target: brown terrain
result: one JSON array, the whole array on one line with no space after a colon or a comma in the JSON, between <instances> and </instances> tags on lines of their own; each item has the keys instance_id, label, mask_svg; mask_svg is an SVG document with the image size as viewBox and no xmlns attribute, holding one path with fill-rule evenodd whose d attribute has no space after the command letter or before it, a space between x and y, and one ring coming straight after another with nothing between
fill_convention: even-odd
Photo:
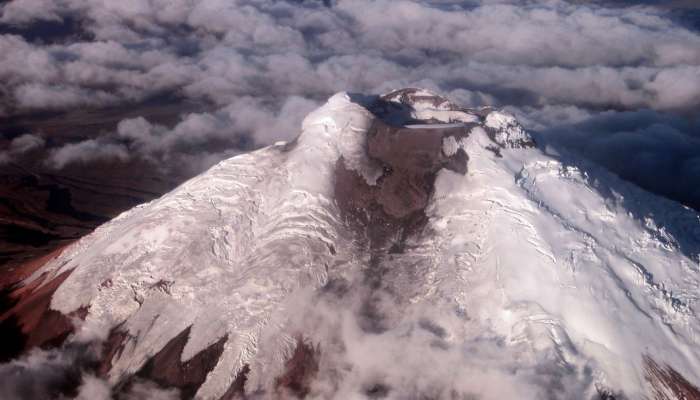
<instances>
[{"instance_id":1,"label":"brown terrain","mask_svg":"<svg viewBox=\"0 0 700 400\"><path fill-rule=\"evenodd\" d=\"M119 163L93 163L88 166L75 166L58 172L14 162L3 166L0 173L0 266L2 275L0 282L6 282L9 278L5 275L19 265L50 252L85 235L101 224L133 206L155 198L174 187L179 182L164 177L151 166L141 162Z\"/></svg>"},{"instance_id":2,"label":"brown terrain","mask_svg":"<svg viewBox=\"0 0 700 400\"><path fill-rule=\"evenodd\" d=\"M700 400L700 390L695 386L689 382L679 373L670 366L657 363L654 359L645 354L643 358L644 362L645 376L650 385L654 400Z\"/></svg>"},{"instance_id":3,"label":"brown terrain","mask_svg":"<svg viewBox=\"0 0 700 400\"><path fill-rule=\"evenodd\" d=\"M71 167L59 173L42 168L39 163L29 160L5 165L0 170L0 337L5 344L0 352L0 360L6 360L15 356L25 348L60 344L72 329L70 318L48 309L52 293L68 275L50 278L42 276L27 285L18 284L59 254L64 248L120 213L136 205L155 198L175 186L176 182L161 177L156 172L144 173L149 167L139 162L99 164Z\"/></svg>"},{"instance_id":4,"label":"brown terrain","mask_svg":"<svg viewBox=\"0 0 700 400\"><path fill-rule=\"evenodd\" d=\"M5 344L0 352L0 360L11 358L25 348L59 343L71 329L70 317L57 315L47 309L52 293L67 276L54 277L47 283L44 275L28 285L19 284L47 262L57 256L66 247L125 210L160 196L187 178L187 174L158 169L152 164L135 158L128 160L106 160L71 164L59 169L52 168L45 161L52 150L66 144L97 137L113 130L121 119L143 115L159 123L174 123L183 106L169 104L163 105L141 104L137 106L97 110L86 109L63 112L20 115L0 118L0 149L5 149L13 138L25 133L32 133L43 138L46 145L12 157L10 161L0 165L0 338Z\"/></svg>"},{"instance_id":5,"label":"brown terrain","mask_svg":"<svg viewBox=\"0 0 700 400\"><path fill-rule=\"evenodd\" d=\"M44 139L46 145L12 157L9 163L0 164L0 276L10 267L47 253L90 232L96 227L131 207L160 196L189 177L188 173L158 169L155 165L135 158L124 161L108 159L85 163L80 161L57 170L46 164L50 152L66 144L97 138L114 131L119 121L126 118L143 116L153 122L171 125L177 121L178 113L195 106L171 104L166 102L165 106L146 103L132 106L98 110L87 109L53 113L0 117L0 150L6 149L12 139L26 133L31 133Z\"/></svg>"}]
</instances>

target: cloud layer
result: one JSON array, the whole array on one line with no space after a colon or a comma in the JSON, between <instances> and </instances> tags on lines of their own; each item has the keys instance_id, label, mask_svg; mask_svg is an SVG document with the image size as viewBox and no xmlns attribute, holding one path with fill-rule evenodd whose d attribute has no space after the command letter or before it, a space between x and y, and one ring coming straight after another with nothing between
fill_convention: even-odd
<instances>
[{"instance_id":1,"label":"cloud layer","mask_svg":"<svg viewBox=\"0 0 700 400\"><path fill-rule=\"evenodd\" d=\"M182 112L176 125L136 118L126 119L109 133L48 151L46 164L54 168L101 159L122 161L137 157L158 162L162 166L187 164L195 173L221 158L295 136L303 116L335 91L376 93L407 86L423 86L440 92L467 106L489 105L510 106L527 120L541 119L555 107L602 122L611 111L634 118L639 109L658 118L655 124L667 125L669 113L687 114L700 107L700 34L676 20L671 8L654 7L645 2L615 8L597 4L551 0L532 1L382 0L287 1L257 0L133 0L107 3L96 0L12 0L0 8L0 22L8 33L0 36L0 115L121 106L165 96L200 105L206 112ZM576 133L573 146L633 181L629 168L662 170L660 177L678 172L697 185L696 162L679 148L693 147L698 125L688 124L680 128L675 124L665 129L643 129L631 138L610 126L595 132L595 141L582 145L582 135ZM643 151L651 154L619 167L590 147L616 148L610 134L617 140L644 138ZM530 128L551 128L563 125L556 114ZM60 35L36 36L48 23L61 26ZM660 161L681 154L686 163L681 166ZM653 141L665 143L655 151ZM587 128L586 124L563 129ZM5 150L2 161L11 158Z\"/></svg>"}]
</instances>

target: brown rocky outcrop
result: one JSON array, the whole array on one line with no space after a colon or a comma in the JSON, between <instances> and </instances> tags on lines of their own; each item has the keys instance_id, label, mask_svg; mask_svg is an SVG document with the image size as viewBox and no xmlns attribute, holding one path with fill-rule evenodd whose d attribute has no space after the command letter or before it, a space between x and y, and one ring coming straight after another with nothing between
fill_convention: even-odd
<instances>
[{"instance_id":1,"label":"brown rocky outcrop","mask_svg":"<svg viewBox=\"0 0 700 400\"><path fill-rule=\"evenodd\" d=\"M52 295L71 273L71 270L50 278L45 274L31 282L24 284L20 281L26 278L59 255L63 249L58 249L48 255L23 264L14 269L12 273L5 276L5 282L9 282L3 290L5 309L0 310L0 337L4 344L0 353L0 360L9 360L34 347L54 347L60 345L73 330L73 324L70 318L84 318L87 312L87 308L83 307L70 315L64 315L57 311L49 309Z\"/></svg>"},{"instance_id":2,"label":"brown rocky outcrop","mask_svg":"<svg viewBox=\"0 0 700 400\"><path fill-rule=\"evenodd\" d=\"M401 245L407 234L414 232L426 222L424 210L429 201L437 172L444 167L462 174L466 174L468 157L464 149L459 149L453 156L448 156L442 151L444 137L453 136L458 139L468 135L469 127L423 128L411 128L403 126L392 126L377 118L367 134L367 153L369 157L383 167L384 172L375 185L368 184L362 176L354 170L348 169L342 156L336 163L334 187L336 200L345 218L355 227L365 231L360 235L368 238L373 247L381 247L391 241L391 245Z\"/></svg>"},{"instance_id":3,"label":"brown rocky outcrop","mask_svg":"<svg viewBox=\"0 0 700 400\"><path fill-rule=\"evenodd\" d=\"M228 337L223 337L185 362L181 361L182 352L189 338L190 328L188 327L165 345L159 352L149 359L146 363L137 373L137 377L149 380L167 388L178 388L183 399L192 399L198 389L205 380L207 375L216 365L222 353Z\"/></svg>"},{"instance_id":4,"label":"brown rocky outcrop","mask_svg":"<svg viewBox=\"0 0 700 400\"><path fill-rule=\"evenodd\" d=\"M643 358L645 376L650 386L653 400L700 400L700 389L688 381L679 373L670 366L657 363L654 359L646 354Z\"/></svg>"}]
</instances>

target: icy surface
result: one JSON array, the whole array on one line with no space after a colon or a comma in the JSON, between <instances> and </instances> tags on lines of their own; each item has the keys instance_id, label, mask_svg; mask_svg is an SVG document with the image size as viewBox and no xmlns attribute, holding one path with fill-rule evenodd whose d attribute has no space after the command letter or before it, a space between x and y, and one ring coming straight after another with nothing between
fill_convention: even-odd
<instances>
[{"instance_id":1,"label":"icy surface","mask_svg":"<svg viewBox=\"0 0 700 400\"><path fill-rule=\"evenodd\" d=\"M90 313L75 335L103 334L119 324L138 340L130 341L109 372L112 382L138 370L146 360L189 325L193 328L181 359L187 360L228 333L224 354L197 394L198 398L218 399L245 363L252 367L248 388L269 386L294 344L292 326L330 350L329 325L340 329L345 365L354 365L336 389L335 398L361 398L359 388L370 384L369 371L380 370L395 387L413 379L408 371L418 370L422 380L445 379L458 390L491 398L543 398L561 381L562 398L589 399L600 386L624 391L629 398L639 398L647 392L640 364L645 353L671 365L692 382L700 382L697 301L699 263L695 249L700 249L700 216L682 206L647 193L597 169L596 177L532 148L505 149L500 158L486 148L497 143L505 147L530 138L510 115L492 110L466 139L444 138L443 151L449 155L464 147L470 158L466 177L446 170L440 171L428 211L428 226L404 251L383 260L387 272L382 279L393 288L394 324L382 334L368 335L346 323L352 307L329 310L308 297L331 280L356 281L368 262L340 217L332 192L333 169L341 156L371 184L382 172L364 153L365 134L373 119L370 113L341 92L305 119L301 135L293 146L277 145L224 161L158 200L132 209L93 232L35 275L75 270L52 298L51 307L66 314L88 304ZM417 108L433 119L437 111L446 121L479 122L479 116L426 106ZM315 325L302 322L315 317L338 322Z\"/></svg>"},{"instance_id":2,"label":"icy surface","mask_svg":"<svg viewBox=\"0 0 700 400\"><path fill-rule=\"evenodd\" d=\"M483 150L490 140L482 132L469 137L470 174L467 179L445 171L439 177L431 212L431 221L437 233L432 241L441 260L434 265L435 273L443 273L451 264L456 280L443 279L431 290L442 295L447 292L471 317L470 323L479 327L479 336L490 331L503 335L509 346L523 346L533 355L551 357L561 365L575 366L579 374L590 368L597 383L622 390L632 398L640 398L646 386L641 371L641 355L647 353L668 362L694 382L699 380L697 317L692 307L698 296L698 260L684 256L661 229L642 225L617 202L603 197L592 186L593 182L580 170L545 156L537 149L504 152L504 159L495 158ZM675 223L698 227L698 215L676 204L656 197L600 171L603 178L625 195L627 203L659 203L659 211L686 215L687 220ZM693 239L697 245L699 237L696 229Z\"/></svg>"},{"instance_id":3,"label":"icy surface","mask_svg":"<svg viewBox=\"0 0 700 400\"><path fill-rule=\"evenodd\" d=\"M491 111L487 116L484 123L486 127L494 130L494 140L500 145L506 147L520 147L521 143L526 143L532 141L529 135L511 114L500 111Z\"/></svg>"}]
</instances>

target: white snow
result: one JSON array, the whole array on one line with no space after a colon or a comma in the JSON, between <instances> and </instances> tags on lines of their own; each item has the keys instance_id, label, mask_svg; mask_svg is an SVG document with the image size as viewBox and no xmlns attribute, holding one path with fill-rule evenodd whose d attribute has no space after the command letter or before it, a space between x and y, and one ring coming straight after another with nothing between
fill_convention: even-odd
<instances>
[{"instance_id":1,"label":"white snow","mask_svg":"<svg viewBox=\"0 0 700 400\"><path fill-rule=\"evenodd\" d=\"M697 317L690 306L698 296L698 276L682 266L695 263L675 247L669 248L653 238L660 232L643 226L626 212L621 205L602 197L585 173L545 156L537 149L505 152L503 161L482 150L490 140L476 129L469 138L470 173L468 180L444 171L438 179L431 221L439 233L434 239L438 254L449 264L452 258L457 270L463 269L463 279L456 282L443 281L450 289L436 289L438 293L453 292L462 309L473 310L471 323L483 330L500 332L513 346L545 346L537 351L553 357L553 362L577 367L580 372L587 366L598 374L598 380L614 388L623 389L629 398L640 398L645 392L640 356L647 353L670 364L693 382L698 382ZM599 170L601 185L610 185L625 193L628 202L654 205L657 213L686 215L687 221L677 219L674 223L691 226L698 224L698 215L675 203L658 198Z\"/></svg>"},{"instance_id":2,"label":"white snow","mask_svg":"<svg viewBox=\"0 0 700 400\"><path fill-rule=\"evenodd\" d=\"M548 380L563 383L564 398L591 399L597 385L624 390L628 398L639 398L647 393L641 367L643 353L670 364L692 382L700 382L699 322L693 307L699 295L698 258L686 249L700 249L699 215L693 211L643 191L591 165L582 170L544 154L538 149L505 149L500 159L485 148L494 145L484 128L474 128L467 139L444 138L443 150L447 156L463 147L470 157L467 176L441 170L428 212L429 228L411 241L405 252L386 259L387 273L383 278L394 290L392 327L380 335L365 334L353 325L353 306L334 308L307 295L333 278L354 281L367 267L367 259L344 226L332 197L332 172L340 155L372 184L382 171L364 155L364 140L373 116L341 92L307 117L295 147L288 151L275 146L226 160L156 201L131 209L84 238L35 275L75 270L52 298L51 307L66 314L88 303L91 310L77 335L106 330L120 323L137 339L122 352L109 376L112 382L137 369L184 328L193 326L182 359L186 360L227 334L229 338L221 359L196 396L213 400L222 394L246 362L253 366L248 388L269 385L294 343L289 327L294 325L329 350L337 339L344 343L341 361L322 361L356 366L344 371L334 398L360 398L361 389L377 372L396 388L429 387L437 382L487 399L500 397L546 398ZM485 127L497 130L496 141L503 146L528 137L512 116L494 110L486 116ZM429 110L447 121L477 122L479 117L463 112ZM429 320L439 337L411 328ZM645 213L663 219L663 225L637 216ZM170 282L168 292L155 288L160 280ZM321 394L329 388L321 383L314 390ZM112 286L100 285L110 278Z\"/></svg>"},{"instance_id":3,"label":"white snow","mask_svg":"<svg viewBox=\"0 0 700 400\"><path fill-rule=\"evenodd\" d=\"M516 147L520 143L529 141L530 139L529 135L517 121L513 115L502 111L491 111L487 116L484 123L485 126L494 130L495 132L495 141L502 146L507 147Z\"/></svg>"},{"instance_id":4,"label":"white snow","mask_svg":"<svg viewBox=\"0 0 700 400\"><path fill-rule=\"evenodd\" d=\"M480 118L475 114L461 110L456 110L451 103L445 101L435 105L435 99L443 99L434 93L423 89L420 89L411 95L416 99L411 105L411 117L417 120L427 120L434 119L448 124L455 123L474 123L479 122ZM400 98L391 98L390 101L399 102Z\"/></svg>"},{"instance_id":5,"label":"white snow","mask_svg":"<svg viewBox=\"0 0 700 400\"><path fill-rule=\"evenodd\" d=\"M460 144L454 136L449 136L442 139L442 150L445 156L451 157L456 154L460 148Z\"/></svg>"}]
</instances>

